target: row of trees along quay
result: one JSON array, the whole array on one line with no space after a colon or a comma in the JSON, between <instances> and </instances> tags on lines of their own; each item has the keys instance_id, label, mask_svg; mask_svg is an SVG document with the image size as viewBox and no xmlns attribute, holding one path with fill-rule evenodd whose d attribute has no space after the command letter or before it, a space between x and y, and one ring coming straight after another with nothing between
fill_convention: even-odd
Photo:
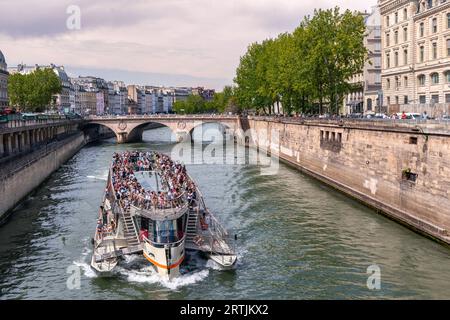
<instances>
[{"instance_id":1,"label":"row of trees along quay","mask_svg":"<svg viewBox=\"0 0 450 320\"><path fill-rule=\"evenodd\" d=\"M326 10L315 10L313 16L306 16L297 28L291 33L283 33L276 38L250 44L245 54L241 57L234 81L235 86L224 88L223 92L215 94L213 101L205 102L199 97L189 97L187 101L181 101L174 104L174 112L185 113L253 111L258 114L280 113L280 106L282 106L282 113L286 115L297 113L313 114L329 112L338 114L346 94L361 90L361 84L350 84L349 79L354 75L361 72L368 57L368 52L364 45L365 26L363 16L358 13L347 10L341 14L339 7Z\"/></svg>"},{"instance_id":2,"label":"row of trees along quay","mask_svg":"<svg viewBox=\"0 0 450 320\"><path fill-rule=\"evenodd\" d=\"M10 105L23 112L40 112L47 111L48 107L55 104L54 95L62 92L62 86L58 76L49 68L42 69L38 69L28 74L23 74L17 73L10 76L8 80L8 93L10 101Z\"/></svg>"},{"instance_id":3,"label":"row of trees along quay","mask_svg":"<svg viewBox=\"0 0 450 320\"><path fill-rule=\"evenodd\" d=\"M254 43L249 46L246 54L242 57L234 80L237 86L235 90L238 103L254 110L259 113L270 114L272 106L276 106L279 114L280 103L283 108L283 113L289 114L293 112L306 113L321 113L325 112L338 113L346 94L355 90L361 90L360 84L355 86L348 82L353 75L361 73L368 56L368 52L364 45L365 26L363 16L357 13L347 10L341 14L339 7L326 10L315 10L313 17L306 16L294 32L281 34L275 39L268 39L260 43Z\"/></svg>"}]
</instances>

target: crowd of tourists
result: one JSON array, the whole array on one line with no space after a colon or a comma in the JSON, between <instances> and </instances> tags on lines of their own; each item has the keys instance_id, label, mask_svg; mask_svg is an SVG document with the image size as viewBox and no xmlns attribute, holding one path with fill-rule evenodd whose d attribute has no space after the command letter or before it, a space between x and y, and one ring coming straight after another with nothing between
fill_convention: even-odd
<instances>
[{"instance_id":1,"label":"crowd of tourists","mask_svg":"<svg viewBox=\"0 0 450 320\"><path fill-rule=\"evenodd\" d=\"M196 191L195 185L187 175L185 166L179 163L174 162L166 155L155 152L144 152L135 151L131 152L114 153L113 157L112 174L112 182L115 194L120 203L123 208L128 209L131 204L137 207L149 210L154 209L179 208L188 201L191 204L196 198ZM146 190L139 182L136 176L136 172L150 172L150 174L158 174L161 185L160 190Z\"/></svg>"}]
</instances>

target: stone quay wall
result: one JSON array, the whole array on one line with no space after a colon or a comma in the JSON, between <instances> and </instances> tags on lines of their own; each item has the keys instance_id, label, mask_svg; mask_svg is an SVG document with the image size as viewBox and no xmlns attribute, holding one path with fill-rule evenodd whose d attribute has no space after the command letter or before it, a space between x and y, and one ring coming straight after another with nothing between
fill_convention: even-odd
<instances>
[{"instance_id":1,"label":"stone quay wall","mask_svg":"<svg viewBox=\"0 0 450 320\"><path fill-rule=\"evenodd\" d=\"M267 139L271 144L261 148L269 150L274 155L279 155L280 159L371 207L393 219L423 234L450 245L450 133L448 124L433 123L429 121L425 123L377 122L314 120L296 120L255 117L249 117L247 126L252 130L251 143L263 142L261 136L267 133ZM270 133L272 129L279 131L279 141L272 141Z\"/></svg>"},{"instance_id":2,"label":"stone quay wall","mask_svg":"<svg viewBox=\"0 0 450 320\"><path fill-rule=\"evenodd\" d=\"M86 141L84 134L79 132L63 140L47 146L26 156L7 166L3 166L0 171L0 224L4 223L11 212L24 198L34 190L55 171L75 154L85 145Z\"/></svg>"}]
</instances>

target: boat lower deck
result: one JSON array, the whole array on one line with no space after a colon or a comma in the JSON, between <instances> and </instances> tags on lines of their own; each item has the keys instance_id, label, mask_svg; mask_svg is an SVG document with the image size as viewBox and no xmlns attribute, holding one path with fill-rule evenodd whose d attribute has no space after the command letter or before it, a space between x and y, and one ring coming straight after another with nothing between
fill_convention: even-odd
<instances>
[{"instance_id":1,"label":"boat lower deck","mask_svg":"<svg viewBox=\"0 0 450 320\"><path fill-rule=\"evenodd\" d=\"M143 249L141 244L137 245L123 248L117 250L106 253L101 254L101 253L96 254L95 252L94 255L94 260L97 264L98 263L109 259L122 257L126 255L139 254L143 253Z\"/></svg>"}]
</instances>

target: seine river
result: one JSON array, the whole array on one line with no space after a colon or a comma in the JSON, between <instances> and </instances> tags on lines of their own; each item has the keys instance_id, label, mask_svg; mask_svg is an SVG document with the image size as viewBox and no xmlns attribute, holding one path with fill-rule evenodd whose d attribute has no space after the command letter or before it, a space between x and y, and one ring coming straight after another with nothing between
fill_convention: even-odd
<instances>
[{"instance_id":1,"label":"seine river","mask_svg":"<svg viewBox=\"0 0 450 320\"><path fill-rule=\"evenodd\" d=\"M156 150L169 153L177 145L170 142L170 132L166 127L144 132L144 142L118 146L113 139L92 144L84 148L56 172L16 210L8 223L0 228L0 299L356 299L420 299L450 298L450 249L417 234L289 167L281 163L277 175L262 175L258 165L197 164L187 165L188 169L204 194L207 205L229 230L238 235L236 246L239 259L235 271L222 271L211 262L192 254L183 268L184 275L172 282L163 281L152 270L144 259L138 256L123 260L112 279L99 277L90 269L91 239L95 230L97 210L104 190L112 153L129 149ZM369 266L380 269L380 290L370 290L367 286ZM69 277L80 272L79 286L67 285Z\"/></svg>"}]
</instances>

